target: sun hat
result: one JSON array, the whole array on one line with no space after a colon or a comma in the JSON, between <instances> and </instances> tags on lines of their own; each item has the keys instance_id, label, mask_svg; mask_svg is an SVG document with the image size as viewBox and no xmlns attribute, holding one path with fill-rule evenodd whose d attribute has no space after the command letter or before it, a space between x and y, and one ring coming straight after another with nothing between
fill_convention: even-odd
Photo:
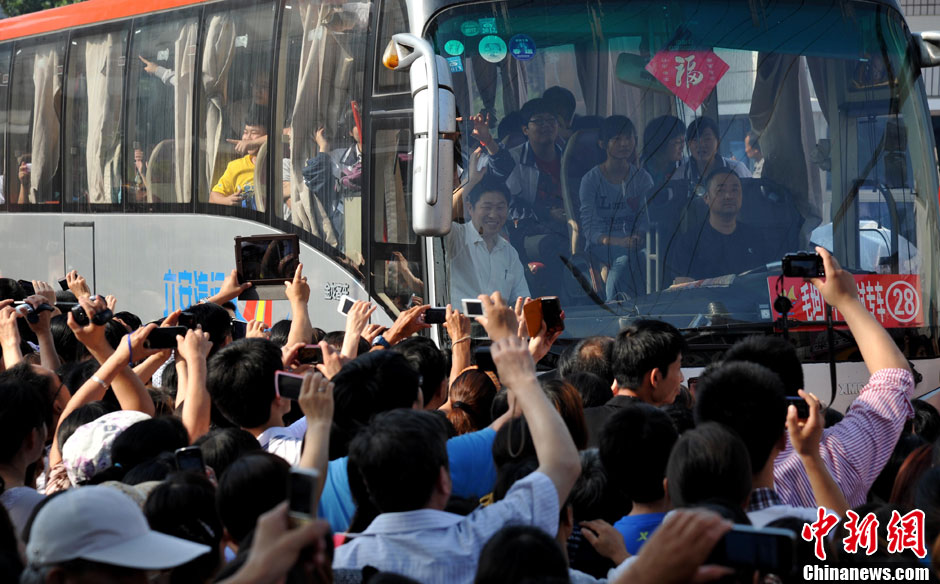
<instances>
[{"instance_id":1,"label":"sun hat","mask_svg":"<svg viewBox=\"0 0 940 584\"><path fill-rule=\"evenodd\" d=\"M62 446L62 459L67 471L68 476L73 485L77 485L90 479L100 472L111 466L111 448L116 436L135 423L151 418L146 413L130 410L121 410L109 413L79 427Z\"/></svg>"},{"instance_id":2,"label":"sun hat","mask_svg":"<svg viewBox=\"0 0 940 584\"><path fill-rule=\"evenodd\" d=\"M210 547L151 530L143 513L133 500L116 489L100 486L88 486L69 490L49 501L37 514L32 526L26 552L28 562L33 566L53 565L77 559L142 570L162 570L184 564L210 551Z\"/></svg>"}]
</instances>

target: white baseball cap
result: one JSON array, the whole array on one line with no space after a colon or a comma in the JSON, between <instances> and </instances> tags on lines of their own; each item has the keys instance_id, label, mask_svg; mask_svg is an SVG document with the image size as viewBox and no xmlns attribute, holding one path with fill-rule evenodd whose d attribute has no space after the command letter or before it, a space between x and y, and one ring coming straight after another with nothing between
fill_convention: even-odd
<instances>
[{"instance_id":1,"label":"white baseball cap","mask_svg":"<svg viewBox=\"0 0 940 584\"><path fill-rule=\"evenodd\" d=\"M100 486L88 486L69 490L49 501L38 513L32 526L26 551L28 562L34 566L52 565L76 559L81 559L117 566L145 570L161 570L184 564L210 551L210 547L151 530L143 513L133 500L118 490Z\"/></svg>"}]
</instances>

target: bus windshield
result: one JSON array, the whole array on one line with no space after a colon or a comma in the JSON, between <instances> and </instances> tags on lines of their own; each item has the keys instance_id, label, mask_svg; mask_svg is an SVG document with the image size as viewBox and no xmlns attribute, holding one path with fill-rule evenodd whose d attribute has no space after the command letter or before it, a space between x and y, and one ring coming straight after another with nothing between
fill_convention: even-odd
<instances>
[{"instance_id":1,"label":"bus windshield","mask_svg":"<svg viewBox=\"0 0 940 584\"><path fill-rule=\"evenodd\" d=\"M909 57L909 35L901 15L882 4L855 2L616 1L535 3L512 1L450 8L439 13L427 29L433 45L450 67L460 123L458 171L464 192L458 200L452 233L435 242L436 265L447 271L441 302L457 302L476 286L503 290L504 295L558 296L566 315L566 338L614 333L635 318L657 318L707 335L770 331L779 317L774 299L788 297L797 336L824 322L824 301L803 278L782 277L781 257L822 245L854 274L865 304L887 328L914 339L934 338L938 276L937 170L930 121L918 68ZM496 230L487 262L463 250ZM487 286L516 272L524 280ZM801 345L812 345L812 331Z\"/></svg>"}]
</instances>

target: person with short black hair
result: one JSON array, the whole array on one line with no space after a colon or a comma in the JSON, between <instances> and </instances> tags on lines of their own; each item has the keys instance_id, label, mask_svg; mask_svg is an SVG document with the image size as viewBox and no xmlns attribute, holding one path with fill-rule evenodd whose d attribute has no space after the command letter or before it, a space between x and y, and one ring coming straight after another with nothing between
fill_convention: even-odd
<instances>
[{"instance_id":1,"label":"person with short black hair","mask_svg":"<svg viewBox=\"0 0 940 584\"><path fill-rule=\"evenodd\" d=\"M249 452L234 461L219 481L216 496L216 504L220 520L225 529L225 544L237 551L238 547L251 531L262 513L271 509L288 497L287 488L290 465L280 457L266 452Z\"/></svg>"},{"instance_id":2,"label":"person with short black hair","mask_svg":"<svg viewBox=\"0 0 940 584\"><path fill-rule=\"evenodd\" d=\"M733 431L716 422L705 422L686 432L679 437L670 454L666 468L666 486L671 504L677 508L690 507L707 502L725 502L732 506L743 509L751 492L751 470L749 454L744 443Z\"/></svg>"},{"instance_id":3,"label":"person with short black hair","mask_svg":"<svg viewBox=\"0 0 940 584\"><path fill-rule=\"evenodd\" d=\"M391 350L401 354L406 358L411 366L419 373L421 381L420 386L423 397L423 408L430 411L436 410L447 401L447 389L449 365L447 361L447 355L437 347L435 343L428 338L415 336L407 338L393 346Z\"/></svg>"},{"instance_id":4,"label":"person with short black hair","mask_svg":"<svg viewBox=\"0 0 940 584\"><path fill-rule=\"evenodd\" d=\"M509 301L530 296L523 266L518 253L502 234L508 218L511 196L509 190L503 181L476 170L476 161L471 158L470 178L468 184L455 190L453 204L453 222L449 233L445 238L445 247L447 260L451 267L450 296L452 306L459 307L463 298L474 298L480 294L488 294L498 290ZM467 208L470 220L464 223L457 222L464 214L464 192L467 192Z\"/></svg>"},{"instance_id":5,"label":"person with short black hair","mask_svg":"<svg viewBox=\"0 0 940 584\"><path fill-rule=\"evenodd\" d=\"M205 464L213 470L217 477L221 477L230 464L247 452L260 451L261 446L257 439L251 433L239 428L216 428L202 436L193 444L200 447Z\"/></svg>"},{"instance_id":6,"label":"person with short black hair","mask_svg":"<svg viewBox=\"0 0 940 584\"><path fill-rule=\"evenodd\" d=\"M597 376L609 385L613 382L613 378L607 352L614 339L609 336L589 336L581 339L563 351L557 366L559 376L564 378L575 372L587 372Z\"/></svg>"},{"instance_id":7,"label":"person with short black hair","mask_svg":"<svg viewBox=\"0 0 940 584\"><path fill-rule=\"evenodd\" d=\"M686 345L681 333L673 326L661 321L651 320L639 320L620 331L608 350L608 358L614 379L611 389L614 395L604 406L585 409L585 416L588 428L593 429L589 438L588 446L598 446L599 431L610 416L620 408L637 400L656 406L672 403L679 392L684 377L681 371L682 354Z\"/></svg>"},{"instance_id":8,"label":"person with short black hair","mask_svg":"<svg viewBox=\"0 0 940 584\"><path fill-rule=\"evenodd\" d=\"M721 169L732 173L741 178L752 177L751 173L743 163L719 155L720 133L718 125L712 118L702 116L692 121L688 126L686 133L686 140L690 157L680 165L674 177L684 179L690 182L691 186L706 185L703 179L710 176L714 171Z\"/></svg>"},{"instance_id":9,"label":"person with short black hair","mask_svg":"<svg viewBox=\"0 0 940 584\"><path fill-rule=\"evenodd\" d=\"M665 115L653 119L644 127L642 157L641 155L642 168L648 172L652 178L656 189L660 188L673 178L674 174L684 159L684 151L686 128L685 124L675 116Z\"/></svg>"},{"instance_id":10,"label":"person with short black hair","mask_svg":"<svg viewBox=\"0 0 940 584\"><path fill-rule=\"evenodd\" d=\"M600 455L612 488L621 496L632 502L632 510L613 525L622 534L628 551L632 555L637 554L647 539L659 526L670 507L663 483L670 453L679 436L669 418L661 409L642 403L633 403L622 408L609 418L600 433Z\"/></svg>"},{"instance_id":11,"label":"person with short black hair","mask_svg":"<svg viewBox=\"0 0 940 584\"><path fill-rule=\"evenodd\" d=\"M233 206L240 206L257 210L254 187L255 169L255 162L261 146L258 142L267 136L268 116L268 106L252 105L246 118L241 139L242 143L248 144L245 156L232 161L227 165L225 171L211 191L209 197L209 203Z\"/></svg>"},{"instance_id":12,"label":"person with short black hair","mask_svg":"<svg viewBox=\"0 0 940 584\"><path fill-rule=\"evenodd\" d=\"M300 459L302 441L307 429L306 418L302 418L287 428L282 419L290 410L292 401L278 395L275 388L275 374L283 368L281 349L266 339L251 338L239 340L225 347L209 359L206 384L213 403L228 420L256 437L264 450L279 455L292 464L297 464Z\"/></svg>"},{"instance_id":13,"label":"person with short black hair","mask_svg":"<svg viewBox=\"0 0 940 584\"><path fill-rule=\"evenodd\" d=\"M738 219L743 203L742 184L738 174L727 168L719 167L710 173L703 182L706 190L703 200L708 208L707 219L700 225L690 226L689 230L673 244L665 262L665 281L678 283L739 273L771 261L779 260L779 256L775 256L775 246L756 228Z\"/></svg>"},{"instance_id":14,"label":"person with short black hair","mask_svg":"<svg viewBox=\"0 0 940 584\"><path fill-rule=\"evenodd\" d=\"M501 529L493 535L482 549L475 577L474 584L515 584L521 582L557 583L561 584L569 581L568 569L565 557L557 542L537 527L525 525L511 525Z\"/></svg>"}]
</instances>

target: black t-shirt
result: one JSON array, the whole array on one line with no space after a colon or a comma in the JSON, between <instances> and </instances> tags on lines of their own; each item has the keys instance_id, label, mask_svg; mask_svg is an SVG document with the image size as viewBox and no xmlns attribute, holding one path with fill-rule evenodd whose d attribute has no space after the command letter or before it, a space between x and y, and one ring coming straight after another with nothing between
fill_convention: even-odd
<instances>
[{"instance_id":1,"label":"black t-shirt","mask_svg":"<svg viewBox=\"0 0 940 584\"><path fill-rule=\"evenodd\" d=\"M669 254L670 259L667 263L667 272L673 278L683 276L696 280L740 273L774 260L773 247L759 231L747 224L738 221L734 232L726 235L714 229L706 220L701 230L692 229L675 244Z\"/></svg>"}]
</instances>

